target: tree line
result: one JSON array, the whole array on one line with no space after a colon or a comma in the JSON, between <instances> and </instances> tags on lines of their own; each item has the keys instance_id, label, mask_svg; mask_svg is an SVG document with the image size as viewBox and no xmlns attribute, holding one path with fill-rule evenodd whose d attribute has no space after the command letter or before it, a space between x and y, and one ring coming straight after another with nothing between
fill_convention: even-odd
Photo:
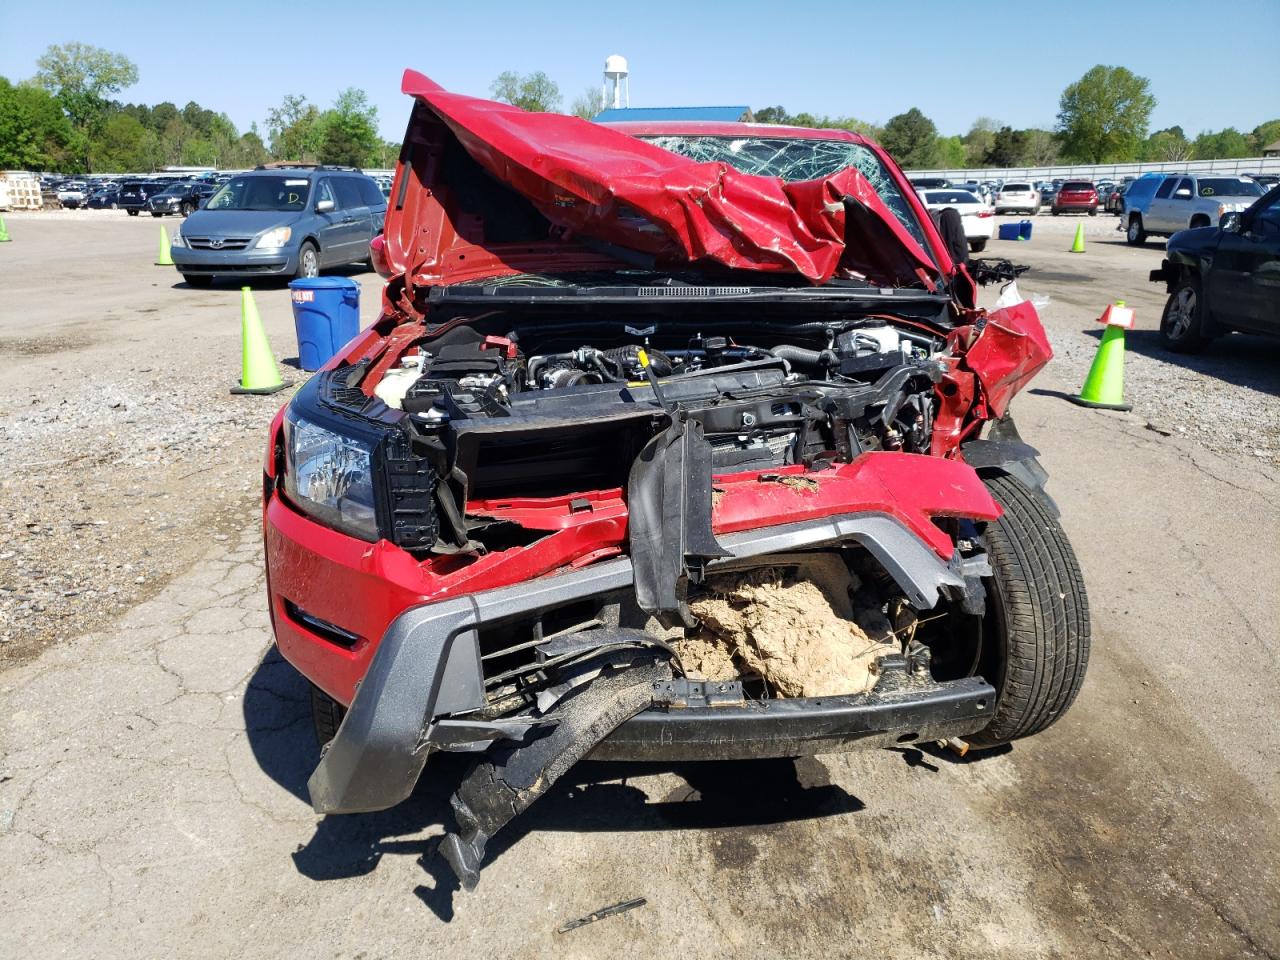
<instances>
[{"instance_id":1,"label":"tree line","mask_svg":"<svg viewBox=\"0 0 1280 960\"><path fill-rule=\"evenodd\" d=\"M113 97L139 79L136 66L123 55L78 43L51 46L38 61L36 76L15 84L0 76L0 168L67 172L144 171L171 165L247 168L269 160L292 160L384 168L393 164L400 146L379 139L376 110L362 89L344 89L327 110L293 93L268 112L263 136L256 123L241 133L227 116L191 102L180 108L170 101L153 105L122 103ZM791 113L778 104L755 111L756 122L851 130L877 139L902 166L912 169L1046 166L1061 162L1091 163L1225 159L1255 156L1280 137L1280 119L1263 122L1247 133L1230 127L1189 136L1180 125L1150 132L1149 121L1156 104L1149 81L1124 68L1097 65L1062 92L1055 128L1015 128L988 117L978 117L964 135L941 135L933 121L915 106L880 125L850 116ZM558 85L542 70L527 74L505 71L496 78L489 91L494 98L532 111L561 112L563 99ZM606 107L601 89L592 87L573 100L566 112L589 119Z\"/></svg>"},{"instance_id":2,"label":"tree line","mask_svg":"<svg viewBox=\"0 0 1280 960\"><path fill-rule=\"evenodd\" d=\"M191 102L180 108L170 101L152 105L119 102L114 96L139 80L136 66L123 55L78 43L51 46L37 62L37 74L16 84L0 75L0 168L69 173L147 171L169 166L213 166L230 169L248 168L270 160L312 161L340 165L385 167L392 164L400 148L378 136L377 111L363 91L352 87L339 93L331 107L323 109L299 95L288 95L267 114L264 137L255 123L241 133L227 115Z\"/></svg>"}]
</instances>

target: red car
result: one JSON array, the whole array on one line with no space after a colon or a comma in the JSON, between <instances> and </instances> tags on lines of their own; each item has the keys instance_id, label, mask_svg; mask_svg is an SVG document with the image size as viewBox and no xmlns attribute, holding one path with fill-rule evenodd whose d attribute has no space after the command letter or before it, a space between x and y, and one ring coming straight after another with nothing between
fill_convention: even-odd
<instances>
[{"instance_id":1,"label":"red car","mask_svg":"<svg viewBox=\"0 0 1280 960\"><path fill-rule=\"evenodd\" d=\"M472 751L478 759L453 796L459 827L440 848L467 888L475 885L487 840L579 759L740 759L952 740L988 747L1043 730L1066 711L1084 678L1090 627L1081 574L1043 485L1045 474L1009 417L1010 400L1052 356L1034 309L1026 303L990 314L975 307L973 281L954 263L905 175L876 144L846 131L697 123L608 127L451 94L410 70L402 87L416 101L373 260L387 280L381 317L302 388L272 423L265 464L263 512L270 610L279 650L312 683L317 733L327 747L308 787L320 813L382 810L406 798L437 751Z\"/></svg>"},{"instance_id":2,"label":"red car","mask_svg":"<svg viewBox=\"0 0 1280 960\"><path fill-rule=\"evenodd\" d=\"M1095 217L1100 201L1099 196L1093 184L1085 181L1065 181L1055 196L1051 208L1052 214L1056 216L1065 212L1085 212Z\"/></svg>"}]
</instances>

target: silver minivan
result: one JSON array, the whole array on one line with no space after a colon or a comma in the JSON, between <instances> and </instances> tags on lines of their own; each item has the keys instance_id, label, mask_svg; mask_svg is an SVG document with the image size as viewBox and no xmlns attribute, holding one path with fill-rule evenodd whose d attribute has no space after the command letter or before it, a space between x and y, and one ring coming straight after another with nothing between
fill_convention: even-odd
<instances>
[{"instance_id":1,"label":"silver minivan","mask_svg":"<svg viewBox=\"0 0 1280 960\"><path fill-rule=\"evenodd\" d=\"M184 222L170 249L175 266L190 286L207 287L216 276L259 276L316 277L323 268L370 260L369 242L382 231L387 202L375 181L354 169L318 167L266 167L232 177Z\"/></svg>"}]
</instances>

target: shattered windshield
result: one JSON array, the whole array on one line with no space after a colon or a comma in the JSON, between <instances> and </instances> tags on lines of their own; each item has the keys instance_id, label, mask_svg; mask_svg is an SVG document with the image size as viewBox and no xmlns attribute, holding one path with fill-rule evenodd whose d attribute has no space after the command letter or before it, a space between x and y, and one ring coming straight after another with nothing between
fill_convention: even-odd
<instances>
[{"instance_id":1,"label":"shattered windshield","mask_svg":"<svg viewBox=\"0 0 1280 960\"><path fill-rule=\"evenodd\" d=\"M822 179L849 167L856 168L873 186L882 200L912 237L925 247L924 234L904 196L880 159L866 146L846 140L789 138L663 135L641 137L646 141L698 162L722 162L746 174L778 177L788 182Z\"/></svg>"}]
</instances>

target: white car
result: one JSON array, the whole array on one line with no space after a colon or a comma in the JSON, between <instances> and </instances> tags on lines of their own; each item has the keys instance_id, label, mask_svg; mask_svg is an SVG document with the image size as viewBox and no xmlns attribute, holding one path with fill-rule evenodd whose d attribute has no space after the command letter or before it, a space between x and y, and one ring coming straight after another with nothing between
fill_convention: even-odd
<instances>
[{"instance_id":1,"label":"white car","mask_svg":"<svg viewBox=\"0 0 1280 960\"><path fill-rule=\"evenodd\" d=\"M1007 212L1023 212L1029 215L1036 215L1041 205L1041 195L1031 182L1010 182L1003 185L996 195L994 202L994 210L997 215Z\"/></svg>"},{"instance_id":2,"label":"white car","mask_svg":"<svg viewBox=\"0 0 1280 960\"><path fill-rule=\"evenodd\" d=\"M931 211L954 208L960 215L970 250L976 253L984 250L994 231L993 210L979 196L967 190L955 189L925 189L918 192L927 209Z\"/></svg>"}]
</instances>

